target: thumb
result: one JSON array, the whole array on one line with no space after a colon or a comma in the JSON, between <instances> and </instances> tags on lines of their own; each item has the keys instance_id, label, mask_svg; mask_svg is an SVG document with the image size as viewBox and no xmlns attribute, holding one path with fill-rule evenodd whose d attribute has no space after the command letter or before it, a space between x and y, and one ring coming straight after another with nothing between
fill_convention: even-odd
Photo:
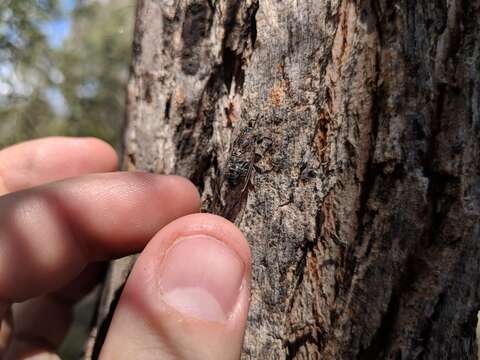
<instances>
[{"instance_id":1,"label":"thumb","mask_svg":"<svg viewBox=\"0 0 480 360\"><path fill-rule=\"evenodd\" d=\"M206 214L195 214L178 219L161 230L149 243L138 259L126 284L113 318L100 358L109 359L239 359L243 340L249 303L251 262L249 247L243 235L234 225L222 218Z\"/></svg>"}]
</instances>

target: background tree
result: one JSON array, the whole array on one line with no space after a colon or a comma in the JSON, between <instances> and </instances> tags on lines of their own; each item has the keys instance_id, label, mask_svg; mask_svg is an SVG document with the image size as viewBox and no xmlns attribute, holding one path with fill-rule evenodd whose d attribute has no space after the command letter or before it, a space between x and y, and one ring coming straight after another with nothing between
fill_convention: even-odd
<instances>
[{"instance_id":1,"label":"background tree","mask_svg":"<svg viewBox=\"0 0 480 360\"><path fill-rule=\"evenodd\" d=\"M474 334L479 303L480 249L480 22L478 1L296 0L216 0L140 1L138 5L132 74L128 95L128 124L125 139L125 167L188 176L201 188L204 208L232 219L245 231L253 250L253 294L243 358L248 359L475 359L477 351ZM132 261L125 259L113 266L104 293L94 354L99 350L112 308Z\"/></svg>"},{"instance_id":2,"label":"background tree","mask_svg":"<svg viewBox=\"0 0 480 360\"><path fill-rule=\"evenodd\" d=\"M59 58L59 68L65 76L60 88L69 106L66 130L67 134L84 135L94 134L115 144L119 137L120 126L124 119L125 107L125 90L130 60L133 25L134 0L117 0L115 1L97 1L80 3L73 13L71 37L67 38Z\"/></svg>"},{"instance_id":3,"label":"background tree","mask_svg":"<svg viewBox=\"0 0 480 360\"><path fill-rule=\"evenodd\" d=\"M133 0L109 1L38 1L16 0L1 2L0 8L0 56L0 147L30 138L51 135L81 135L97 136L115 144L119 137L119 129L124 117L125 99L125 88L130 60L134 4ZM54 32L65 32L65 40Z\"/></svg>"},{"instance_id":4,"label":"background tree","mask_svg":"<svg viewBox=\"0 0 480 360\"><path fill-rule=\"evenodd\" d=\"M40 127L50 124L55 117L53 112L45 98L40 94L42 89L49 88L54 83L51 78L51 73L53 57L47 40L41 28L42 24L58 20L61 16L61 11L58 1L54 0L41 1L15 0L8 0L0 2L0 135L0 147L23 139L33 137L34 125Z\"/></svg>"}]
</instances>

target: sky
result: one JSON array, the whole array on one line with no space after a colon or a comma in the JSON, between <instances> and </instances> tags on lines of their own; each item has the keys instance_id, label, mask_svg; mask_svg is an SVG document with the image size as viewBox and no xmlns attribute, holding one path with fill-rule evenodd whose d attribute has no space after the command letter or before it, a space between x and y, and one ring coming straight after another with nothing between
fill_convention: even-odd
<instances>
[{"instance_id":1,"label":"sky","mask_svg":"<svg viewBox=\"0 0 480 360\"><path fill-rule=\"evenodd\" d=\"M71 12L75 7L77 0L61 0L62 9L63 13L63 17L59 19L53 21L49 21L41 24L40 28L47 38L50 46L54 48L59 48L62 44L65 39L69 34L71 30Z\"/></svg>"}]
</instances>

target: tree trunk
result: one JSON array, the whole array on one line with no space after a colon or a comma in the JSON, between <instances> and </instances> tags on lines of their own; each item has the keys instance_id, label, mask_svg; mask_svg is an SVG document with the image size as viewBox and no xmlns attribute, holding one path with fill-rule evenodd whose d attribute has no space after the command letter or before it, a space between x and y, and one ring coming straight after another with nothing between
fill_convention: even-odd
<instances>
[{"instance_id":1,"label":"tree trunk","mask_svg":"<svg viewBox=\"0 0 480 360\"><path fill-rule=\"evenodd\" d=\"M181 174L191 179L201 191L205 211L217 213L235 222L245 232L253 251L253 292L243 359L476 359L475 329L479 307L480 224L480 0L326 0L139 0L125 137L125 166L129 169ZM132 261L124 260L112 267L99 317L98 351L117 295Z\"/></svg>"}]
</instances>

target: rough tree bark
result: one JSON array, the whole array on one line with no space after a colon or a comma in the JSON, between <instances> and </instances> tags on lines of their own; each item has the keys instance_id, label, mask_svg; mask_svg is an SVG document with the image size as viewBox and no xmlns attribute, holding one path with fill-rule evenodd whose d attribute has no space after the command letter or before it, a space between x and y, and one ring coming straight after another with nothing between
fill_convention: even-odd
<instances>
[{"instance_id":1,"label":"rough tree bark","mask_svg":"<svg viewBox=\"0 0 480 360\"><path fill-rule=\"evenodd\" d=\"M202 193L204 209L228 217L244 231L252 246L254 263L253 296L243 355L244 359L476 359L475 329L479 307L480 231L480 1L476 0L140 0L138 4L132 73L128 91L128 112L125 136L125 166L129 169L181 174L193 180ZM116 297L132 261L128 259L112 267L99 316L98 350Z\"/></svg>"}]
</instances>

